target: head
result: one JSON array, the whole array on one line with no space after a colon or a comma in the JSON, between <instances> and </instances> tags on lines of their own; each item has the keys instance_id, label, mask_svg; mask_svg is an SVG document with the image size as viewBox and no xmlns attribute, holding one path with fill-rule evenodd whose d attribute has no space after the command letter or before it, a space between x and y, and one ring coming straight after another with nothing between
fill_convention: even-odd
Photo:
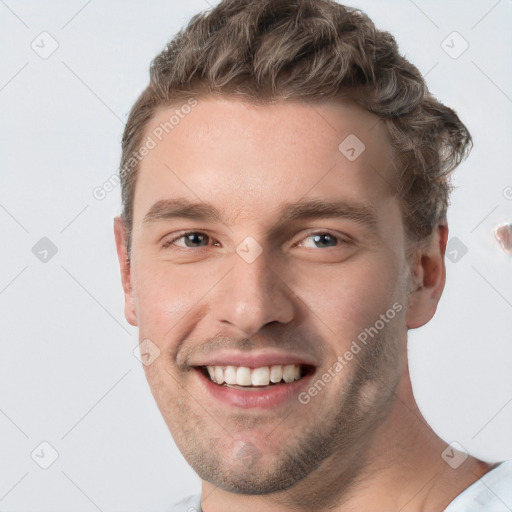
<instances>
[{"instance_id":1,"label":"head","mask_svg":"<svg viewBox=\"0 0 512 512\"><path fill-rule=\"evenodd\" d=\"M132 108L124 133L121 172L123 213L114 223L126 302L125 315L130 323L139 326L141 340L148 339L159 355L144 367L155 399L181 451L202 478L234 493L265 494L297 488L305 478L319 478L333 467L353 467L393 408L394 391L407 370L406 350L407 330L426 324L434 315L445 281L444 253L447 237L446 215L451 188L449 175L470 150L470 135L455 113L432 97L419 71L401 55L391 34L377 30L365 14L329 0L224 0L209 13L197 15L151 63L150 83ZM215 380L232 379L233 365L240 378L254 379L255 387L238 389L211 382L208 366ZM293 382L264 386L273 366L287 365Z\"/></svg>"}]
</instances>

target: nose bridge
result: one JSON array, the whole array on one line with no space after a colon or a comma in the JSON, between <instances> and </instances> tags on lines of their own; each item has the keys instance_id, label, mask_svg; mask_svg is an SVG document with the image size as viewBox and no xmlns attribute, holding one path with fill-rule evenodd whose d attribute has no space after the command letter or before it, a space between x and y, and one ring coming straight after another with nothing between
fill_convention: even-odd
<instances>
[{"instance_id":1,"label":"nose bridge","mask_svg":"<svg viewBox=\"0 0 512 512\"><path fill-rule=\"evenodd\" d=\"M282 281L268 266L268 256L263 252L253 259L239 254L240 249L232 256L231 269L217 287L212 309L215 320L221 323L228 323L239 328L247 335L255 333L265 325L274 321L288 324L293 318L294 310L291 295Z\"/></svg>"}]
</instances>

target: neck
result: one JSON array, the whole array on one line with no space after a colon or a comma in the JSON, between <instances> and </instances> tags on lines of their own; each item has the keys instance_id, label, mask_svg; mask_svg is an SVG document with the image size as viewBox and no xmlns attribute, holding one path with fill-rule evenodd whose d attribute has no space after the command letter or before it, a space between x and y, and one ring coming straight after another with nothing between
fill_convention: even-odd
<instances>
[{"instance_id":1,"label":"neck","mask_svg":"<svg viewBox=\"0 0 512 512\"><path fill-rule=\"evenodd\" d=\"M492 468L492 466L469 456L456 470L449 466L441 456L448 444L437 436L423 418L415 402L407 367L395 391L395 399L389 416L376 430L369 443L355 446L351 454L336 454L312 475L306 478L293 488L283 492L264 496L235 495L224 491L207 482L203 482L202 494L203 512L218 512L228 510L283 512L310 510L337 512L378 512L389 511L412 512L443 511L453 499ZM342 456L346 459L343 464L339 462Z\"/></svg>"}]
</instances>

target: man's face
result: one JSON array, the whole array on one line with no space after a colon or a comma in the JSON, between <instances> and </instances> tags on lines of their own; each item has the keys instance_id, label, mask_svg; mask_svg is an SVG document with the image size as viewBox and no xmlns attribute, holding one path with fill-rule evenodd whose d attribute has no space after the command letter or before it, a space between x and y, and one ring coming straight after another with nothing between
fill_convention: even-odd
<instances>
[{"instance_id":1,"label":"man's face","mask_svg":"<svg viewBox=\"0 0 512 512\"><path fill-rule=\"evenodd\" d=\"M307 475L312 477L345 465L358 465L358 455L391 409L395 387L406 367L405 345L408 274L402 217L394 191L395 178L388 135L378 118L356 106L331 102L309 104L294 102L257 106L230 98L203 98L142 161L135 190L131 257L126 309L127 320L140 328L140 340L149 339L161 353L145 370L154 398L183 455L202 478L231 491L259 494L290 488ZM171 117L175 108L159 111L148 127L146 136Z\"/></svg>"}]
</instances>

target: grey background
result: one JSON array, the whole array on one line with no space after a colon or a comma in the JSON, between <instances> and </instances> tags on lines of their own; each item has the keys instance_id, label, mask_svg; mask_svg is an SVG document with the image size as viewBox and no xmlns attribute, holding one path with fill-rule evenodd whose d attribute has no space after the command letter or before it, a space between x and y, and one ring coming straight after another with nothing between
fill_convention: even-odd
<instances>
[{"instance_id":1,"label":"grey background","mask_svg":"<svg viewBox=\"0 0 512 512\"><path fill-rule=\"evenodd\" d=\"M115 174L119 161L121 132L129 109L147 81L149 61L193 14L208 7L207 0L163 1L80 0L47 2L0 0L1 67L0 72L0 143L2 159L0 178L0 312L2 324L0 373L0 511L162 511L180 497L199 489L199 481L178 452L149 392L140 362L133 355L138 333L124 320L122 293L112 231L112 218L120 212L119 186L99 200L92 194ZM471 453L490 462L512 458L512 375L512 256L506 255L493 237L493 228L499 223L512 220L511 124L512 0L450 1L397 0L382 2L362 0L355 4L396 37L402 50L426 75L431 91L443 101L456 109L474 136L476 146L469 160L458 169L449 217L451 251L458 250L457 257L447 261L447 285L435 318L426 326L410 333L410 362L416 398L427 420L446 442L457 441ZM47 470L39 466L51 462L52 450L43 441L49 443L59 456ZM56 52L47 54L57 42Z\"/></svg>"}]
</instances>

